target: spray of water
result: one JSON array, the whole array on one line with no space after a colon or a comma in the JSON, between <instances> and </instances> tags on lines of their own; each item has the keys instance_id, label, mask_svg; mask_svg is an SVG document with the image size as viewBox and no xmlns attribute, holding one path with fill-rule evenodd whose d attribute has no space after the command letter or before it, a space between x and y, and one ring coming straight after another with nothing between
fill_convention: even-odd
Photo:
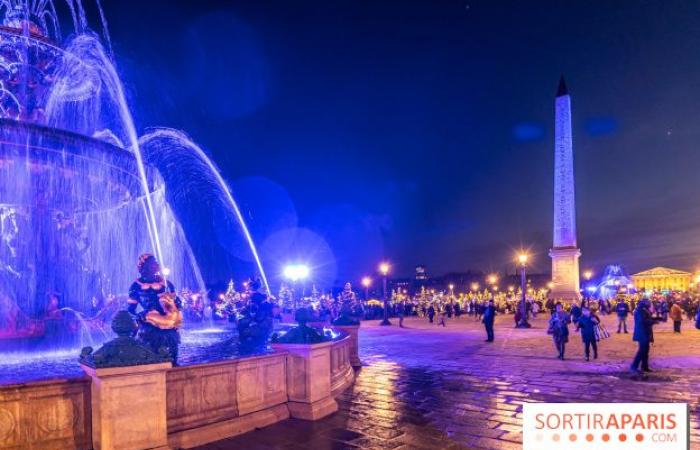
<instances>
[{"instance_id":1,"label":"spray of water","mask_svg":"<svg viewBox=\"0 0 700 450\"><path fill-rule=\"evenodd\" d=\"M214 163L201 148L184 133L177 130L166 128L156 128L151 130L140 139L140 145L149 153L153 153L155 158L164 158L181 171L186 167L194 165L203 166L212 178L212 182L223 196L225 202L235 216L253 257L266 291L270 293L268 281L255 244L239 207L229 187L223 178L219 170ZM196 177L188 177L191 179Z\"/></svg>"},{"instance_id":2,"label":"spray of water","mask_svg":"<svg viewBox=\"0 0 700 450\"><path fill-rule=\"evenodd\" d=\"M159 230L156 226L156 216L147 175L132 116L127 102L122 83L111 60L97 37L89 34L82 34L73 39L67 47L62 66L57 75L57 80L49 96L46 111L49 124L79 130L88 135L92 135L108 129L122 142L126 143L135 156L146 208L149 230L158 259L165 263Z\"/></svg>"}]
</instances>

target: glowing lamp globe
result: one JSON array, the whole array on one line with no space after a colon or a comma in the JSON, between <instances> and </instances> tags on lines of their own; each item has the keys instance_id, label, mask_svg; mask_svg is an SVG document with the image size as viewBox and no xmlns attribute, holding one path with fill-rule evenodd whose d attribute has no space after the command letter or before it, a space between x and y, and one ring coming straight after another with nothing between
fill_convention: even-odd
<instances>
[{"instance_id":1,"label":"glowing lamp globe","mask_svg":"<svg viewBox=\"0 0 700 450\"><path fill-rule=\"evenodd\" d=\"M518 253L517 259L520 265L526 265L528 261L529 257L526 253L520 253L519 255Z\"/></svg>"},{"instance_id":2,"label":"glowing lamp globe","mask_svg":"<svg viewBox=\"0 0 700 450\"><path fill-rule=\"evenodd\" d=\"M390 269L390 265L387 263L381 263L379 266L379 272L384 276L386 276L388 273Z\"/></svg>"}]
</instances>

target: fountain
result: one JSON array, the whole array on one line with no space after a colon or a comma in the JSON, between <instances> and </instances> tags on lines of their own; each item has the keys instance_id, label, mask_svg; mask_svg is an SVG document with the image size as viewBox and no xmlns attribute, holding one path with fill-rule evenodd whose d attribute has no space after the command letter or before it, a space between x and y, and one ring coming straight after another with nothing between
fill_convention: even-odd
<instances>
[{"instance_id":1,"label":"fountain","mask_svg":"<svg viewBox=\"0 0 700 450\"><path fill-rule=\"evenodd\" d=\"M192 225L187 214L199 217L176 201L203 202L224 209L224 218L240 228L239 246L247 246L262 286L270 294L262 264L233 195L208 155L182 132L158 128L139 138L109 48L109 39L99 0L94 0L104 37L98 37L89 27L83 0L62 1L70 21L70 40L63 42L57 0L0 0L0 449L33 448L190 448L292 417L315 421L337 410L336 398L352 383L351 346L357 347L356 337L326 329L322 334L306 328L284 334L271 348L266 344L272 331L274 305L250 282L247 305L234 304L239 326L212 327L209 323L182 331L177 368L172 366L172 348L161 346L156 350L133 338L136 325L125 308L126 292L136 275L136 263L142 253L151 253L163 266L152 266L147 290L160 281L158 271L178 288L185 305L198 303L206 289L184 229ZM214 316L214 310L191 315L186 308L184 318Z\"/></svg>"},{"instance_id":2,"label":"fountain","mask_svg":"<svg viewBox=\"0 0 700 450\"><path fill-rule=\"evenodd\" d=\"M160 169L177 161L167 158L193 159L212 181L212 190L225 197L231 216L236 220L268 293L267 279L253 242L234 198L214 164L195 143L173 130L156 130L139 139L111 53L107 26L99 0L95 0L102 37L93 32L83 2L42 0L0 0L0 357L18 366L22 360L36 361L37 354L66 356L64 349L97 346L108 337L111 319L125 304L125 291L136 276L134 265L139 254L152 251L168 269L168 278L178 287L201 293L206 291L197 262L178 218L168 201L169 179ZM80 373L76 364L73 372L42 367L47 376ZM61 7L67 15L70 39L63 41ZM56 361L56 367L67 367L65 361ZM185 336L184 343L194 341Z\"/></svg>"}]
</instances>

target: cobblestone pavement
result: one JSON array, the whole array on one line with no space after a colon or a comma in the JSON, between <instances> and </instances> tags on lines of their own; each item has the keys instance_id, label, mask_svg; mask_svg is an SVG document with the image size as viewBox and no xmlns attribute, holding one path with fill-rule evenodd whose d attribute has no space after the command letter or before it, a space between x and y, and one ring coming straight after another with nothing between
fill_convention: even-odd
<instances>
[{"instance_id":1,"label":"cobblestone pavement","mask_svg":"<svg viewBox=\"0 0 700 450\"><path fill-rule=\"evenodd\" d=\"M631 334L615 334L600 344L600 359L585 363L580 337L573 332L567 350L567 360L559 361L550 339L545 333L546 323L544 318L535 321L533 330L512 329L512 317L499 317L496 326L496 343L485 343L483 328L474 318L463 318L450 320L445 328L427 324L424 319L412 318L405 321L406 328L380 327L375 323L363 323L360 336L360 351L363 367L358 371L355 384L339 398L340 412L318 422L307 422L294 419L203 447L207 449L287 449L400 448L509 450L521 448L522 402L688 402L691 406L691 448L700 448L699 410L700 366L700 331L695 330L692 322L685 320L683 334L673 335L670 322L655 327L656 345L652 348L651 365L654 372L645 377L631 376L627 369L636 349L631 340ZM608 329L614 332L613 317L605 317Z\"/></svg>"}]
</instances>

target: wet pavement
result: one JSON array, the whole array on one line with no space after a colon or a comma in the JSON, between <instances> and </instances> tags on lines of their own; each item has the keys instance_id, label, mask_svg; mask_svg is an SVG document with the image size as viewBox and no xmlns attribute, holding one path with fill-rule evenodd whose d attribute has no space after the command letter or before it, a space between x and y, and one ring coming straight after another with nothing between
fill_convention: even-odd
<instances>
[{"instance_id":1,"label":"wet pavement","mask_svg":"<svg viewBox=\"0 0 700 450\"><path fill-rule=\"evenodd\" d=\"M699 411L700 367L700 331L694 329L692 321L685 321L682 335L673 335L670 322L655 327L656 343L651 352L651 366L654 372L645 377L631 376L627 369L636 349L629 334L615 334L600 343L600 359L585 363L580 337L573 332L567 350L567 360L559 361L546 329L545 318L535 321L533 330L512 329L512 316L499 317L496 326L496 343L485 343L483 328L475 319L463 317L457 320L451 319L445 328L428 324L424 319L412 318L405 321L406 328L380 327L375 323L363 323L360 336L360 355L364 365L357 373L356 384L338 398L340 409L336 414L315 423L292 419L236 437L210 444L201 449L333 449L354 448L389 449L475 449L504 450L521 448L522 402L688 402L691 406L691 448L700 448ZM613 317L605 317L608 329L614 333Z\"/></svg>"}]
</instances>

